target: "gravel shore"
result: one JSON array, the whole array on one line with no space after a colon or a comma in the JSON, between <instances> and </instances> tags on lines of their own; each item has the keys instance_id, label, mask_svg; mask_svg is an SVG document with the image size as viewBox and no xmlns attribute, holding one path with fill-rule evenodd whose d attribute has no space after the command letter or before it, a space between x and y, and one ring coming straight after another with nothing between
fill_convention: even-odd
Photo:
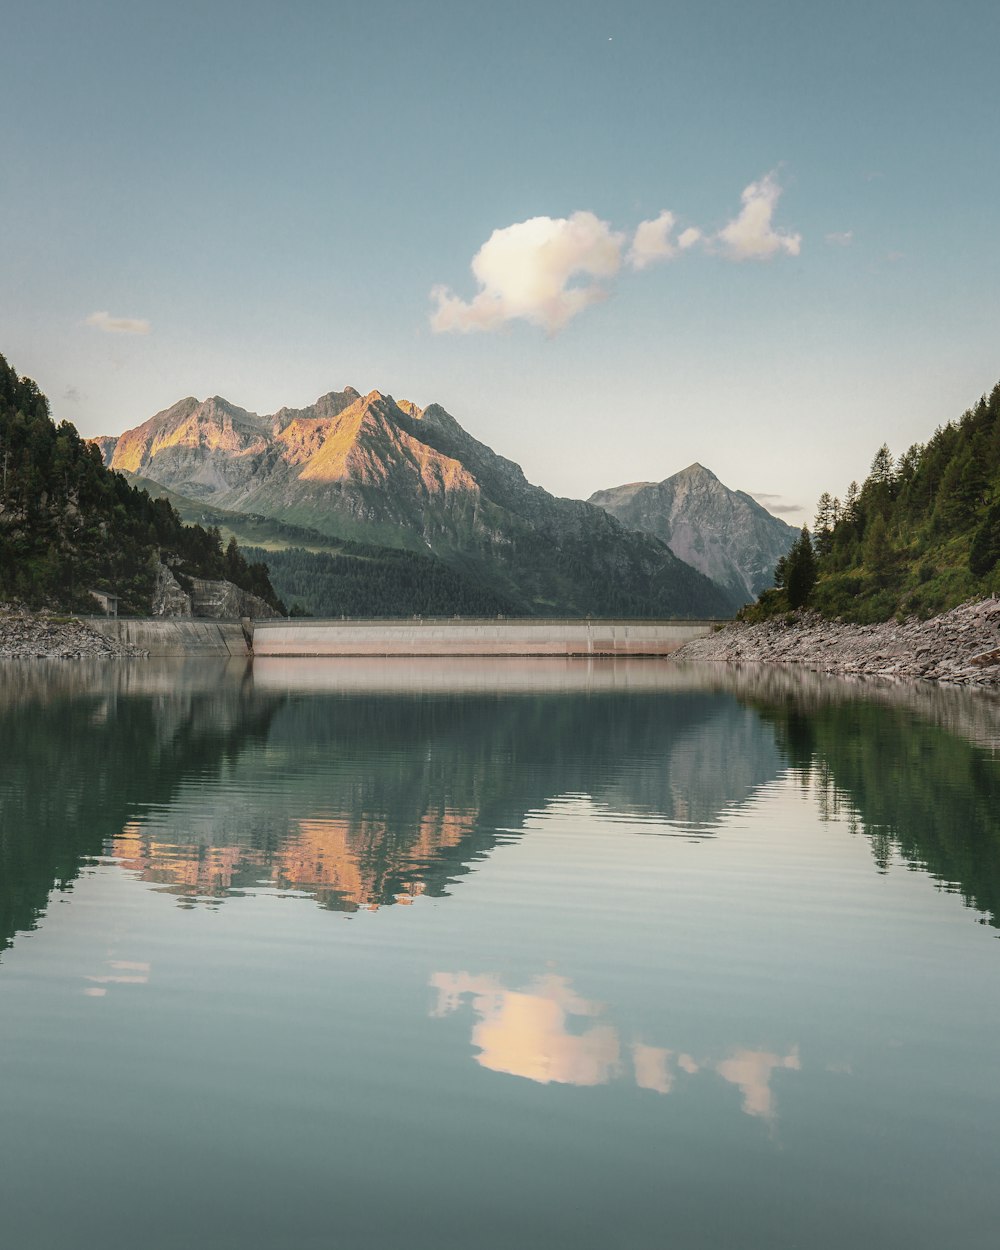
<instances>
[{"instance_id":1,"label":"gravel shore","mask_svg":"<svg viewBox=\"0 0 1000 1250\"><path fill-rule=\"evenodd\" d=\"M14 605L0 604L0 659L57 658L94 658L145 657L147 652L133 646L112 641L91 627L85 620L71 616L32 612Z\"/></svg>"},{"instance_id":2,"label":"gravel shore","mask_svg":"<svg viewBox=\"0 0 1000 1250\"><path fill-rule=\"evenodd\" d=\"M781 618L759 624L732 623L711 636L687 643L677 654L677 659L737 663L797 664L819 672L892 678L912 678L979 687L1000 687L1000 598L968 603L927 621L912 620L861 626L826 620L812 613L799 613L792 619Z\"/></svg>"}]
</instances>

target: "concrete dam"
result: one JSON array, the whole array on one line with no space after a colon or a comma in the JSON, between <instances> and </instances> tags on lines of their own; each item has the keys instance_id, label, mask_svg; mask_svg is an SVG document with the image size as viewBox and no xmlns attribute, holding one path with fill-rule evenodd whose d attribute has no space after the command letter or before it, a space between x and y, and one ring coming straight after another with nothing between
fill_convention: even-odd
<instances>
[{"instance_id":1,"label":"concrete dam","mask_svg":"<svg viewBox=\"0 0 1000 1250\"><path fill-rule=\"evenodd\" d=\"M669 655L692 638L705 636L723 623L718 621L562 619L530 618L513 619L313 620L213 621L187 618L157 619L95 618L90 623L107 636L136 645L154 656L198 655L283 657L418 656L542 656L585 657Z\"/></svg>"},{"instance_id":2,"label":"concrete dam","mask_svg":"<svg viewBox=\"0 0 1000 1250\"><path fill-rule=\"evenodd\" d=\"M718 622L675 621L563 620L527 618L490 620L437 619L362 621L352 620L260 621L253 629L253 651L257 656L567 656L664 655L676 651L683 643L711 632Z\"/></svg>"}]
</instances>

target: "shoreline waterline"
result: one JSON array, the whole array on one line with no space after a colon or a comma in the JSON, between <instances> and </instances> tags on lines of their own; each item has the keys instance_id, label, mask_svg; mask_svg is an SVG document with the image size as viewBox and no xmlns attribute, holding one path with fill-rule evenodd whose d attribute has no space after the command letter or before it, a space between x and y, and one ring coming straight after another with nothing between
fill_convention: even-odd
<instances>
[{"instance_id":1,"label":"shoreline waterline","mask_svg":"<svg viewBox=\"0 0 1000 1250\"><path fill-rule=\"evenodd\" d=\"M754 624L735 622L709 636L686 643L676 657L683 660L734 663L794 664L826 674L916 680L991 688L1000 687L1000 598L966 603L928 620L891 621L872 625L857 625L827 620L811 612Z\"/></svg>"},{"instance_id":2,"label":"shoreline waterline","mask_svg":"<svg viewBox=\"0 0 1000 1250\"><path fill-rule=\"evenodd\" d=\"M756 624L683 621L672 622L526 619L521 621L421 620L266 622L256 628L249 622L183 618L90 618L33 611L17 605L0 605L0 659L61 659L219 656L238 658L248 656L377 659L399 656L451 658L541 655L564 658L628 656L743 665L752 663L794 665L829 674L919 681L1000 689L1000 598L963 604L930 620L854 625L808 613ZM246 643L256 633L255 646Z\"/></svg>"}]
</instances>

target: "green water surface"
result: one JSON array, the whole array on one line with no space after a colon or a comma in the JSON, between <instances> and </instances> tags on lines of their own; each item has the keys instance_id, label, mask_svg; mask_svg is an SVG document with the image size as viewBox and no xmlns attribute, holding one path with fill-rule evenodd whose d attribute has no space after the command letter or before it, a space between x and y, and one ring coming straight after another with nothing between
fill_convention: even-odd
<instances>
[{"instance_id":1,"label":"green water surface","mask_svg":"<svg viewBox=\"0 0 1000 1250\"><path fill-rule=\"evenodd\" d=\"M925 686L853 684L775 670L683 667L659 661L258 661L252 665L208 662L10 663L0 666L0 1244L7 1250L362 1248L711 1250L992 1249L1000 1243L1000 699Z\"/></svg>"}]
</instances>

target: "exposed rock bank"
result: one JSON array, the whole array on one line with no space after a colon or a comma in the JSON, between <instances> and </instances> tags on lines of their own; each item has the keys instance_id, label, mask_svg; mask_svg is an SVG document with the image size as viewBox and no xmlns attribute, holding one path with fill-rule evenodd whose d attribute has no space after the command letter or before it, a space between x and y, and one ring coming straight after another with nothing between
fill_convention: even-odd
<instances>
[{"instance_id":1,"label":"exposed rock bank","mask_svg":"<svg viewBox=\"0 0 1000 1250\"><path fill-rule=\"evenodd\" d=\"M688 642L677 654L677 659L742 663L796 664L821 672L894 678L918 678L961 685L1000 687L1000 598L965 604L930 620L860 626L825 620L813 613L800 613L789 622L784 618L753 625L733 623L711 636Z\"/></svg>"},{"instance_id":2,"label":"exposed rock bank","mask_svg":"<svg viewBox=\"0 0 1000 1250\"><path fill-rule=\"evenodd\" d=\"M53 658L92 658L145 657L148 652L130 644L106 637L83 620L70 616L62 616L46 613L35 614L19 606L0 604L0 659Z\"/></svg>"}]
</instances>

